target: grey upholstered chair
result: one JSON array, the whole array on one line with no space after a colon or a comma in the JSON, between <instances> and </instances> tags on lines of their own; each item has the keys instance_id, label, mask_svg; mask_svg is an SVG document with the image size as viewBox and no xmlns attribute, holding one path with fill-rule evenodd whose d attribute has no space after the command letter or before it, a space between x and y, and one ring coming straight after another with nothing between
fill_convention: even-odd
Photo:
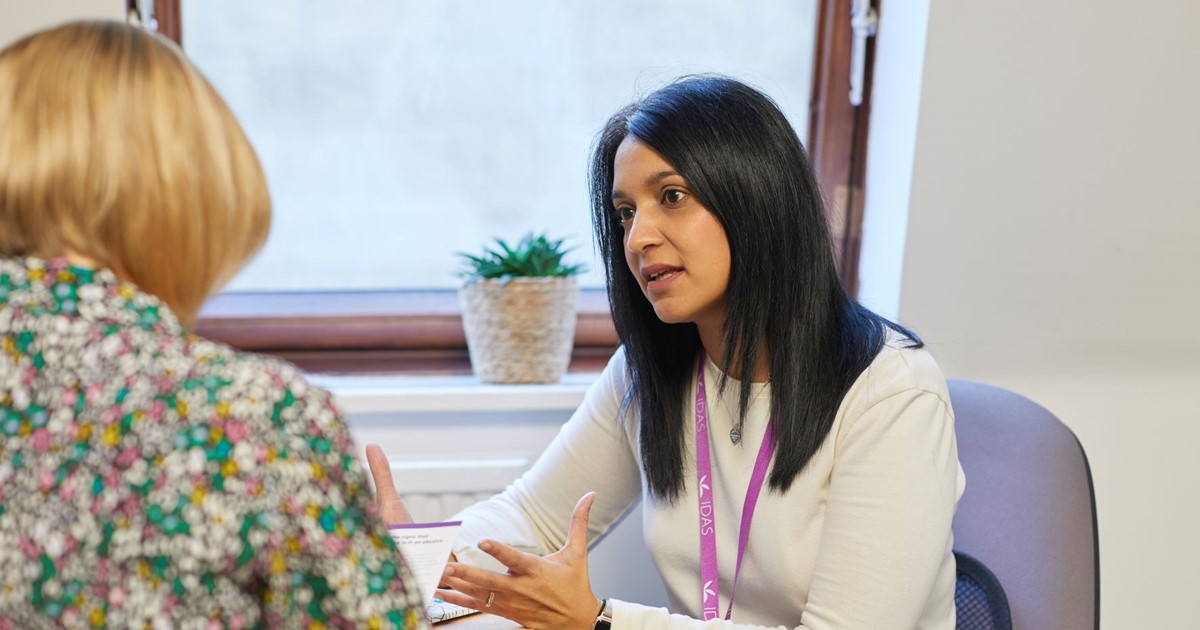
<instances>
[{"instance_id":1,"label":"grey upholstered chair","mask_svg":"<svg viewBox=\"0 0 1200 630\"><path fill-rule=\"evenodd\" d=\"M1094 492L1087 458L1075 435L1050 412L1020 395L995 387L963 381L950 381L950 395L955 414L959 456L967 482L953 525L955 548L975 557L994 573L1006 593L1014 630L1095 630L1099 628L1099 560Z\"/></svg>"}]
</instances>

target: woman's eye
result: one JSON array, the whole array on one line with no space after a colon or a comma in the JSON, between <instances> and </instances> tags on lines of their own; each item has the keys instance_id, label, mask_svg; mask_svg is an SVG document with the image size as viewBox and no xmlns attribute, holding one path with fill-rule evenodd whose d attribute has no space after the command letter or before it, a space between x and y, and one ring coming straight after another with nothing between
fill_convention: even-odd
<instances>
[{"instance_id":1,"label":"woman's eye","mask_svg":"<svg viewBox=\"0 0 1200 630\"><path fill-rule=\"evenodd\" d=\"M617 216L621 224L626 223L633 219L635 212L633 208L628 206L623 206L616 209Z\"/></svg>"},{"instance_id":2,"label":"woman's eye","mask_svg":"<svg viewBox=\"0 0 1200 630\"><path fill-rule=\"evenodd\" d=\"M676 204L682 201L686 197L686 193L684 191L676 189L669 189L663 192L663 202L667 204Z\"/></svg>"}]
</instances>

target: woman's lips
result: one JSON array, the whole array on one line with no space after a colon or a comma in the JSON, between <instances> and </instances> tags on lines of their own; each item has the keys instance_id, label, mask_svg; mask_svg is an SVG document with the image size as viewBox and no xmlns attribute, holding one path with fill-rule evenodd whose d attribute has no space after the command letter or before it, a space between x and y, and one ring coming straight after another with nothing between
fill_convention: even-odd
<instances>
[{"instance_id":1,"label":"woman's lips","mask_svg":"<svg viewBox=\"0 0 1200 630\"><path fill-rule=\"evenodd\" d=\"M648 291L652 293L657 293L665 290L682 276L684 269L677 267L665 267L660 269L654 270L647 275L647 279L646 286Z\"/></svg>"}]
</instances>

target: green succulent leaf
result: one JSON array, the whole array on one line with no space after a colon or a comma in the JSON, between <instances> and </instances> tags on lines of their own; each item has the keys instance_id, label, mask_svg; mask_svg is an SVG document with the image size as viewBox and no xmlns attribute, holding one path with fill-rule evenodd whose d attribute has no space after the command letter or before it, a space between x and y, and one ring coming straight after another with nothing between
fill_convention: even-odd
<instances>
[{"instance_id":1,"label":"green succulent leaf","mask_svg":"<svg viewBox=\"0 0 1200 630\"><path fill-rule=\"evenodd\" d=\"M459 274L469 282L484 279L499 279L506 280L518 277L566 277L578 275L586 271L586 266L579 264L565 264L562 259L575 248L564 246L564 239L551 240L544 234L531 233L524 236L514 247L499 237L495 239L495 247L485 246L481 255L458 252L464 262Z\"/></svg>"}]
</instances>

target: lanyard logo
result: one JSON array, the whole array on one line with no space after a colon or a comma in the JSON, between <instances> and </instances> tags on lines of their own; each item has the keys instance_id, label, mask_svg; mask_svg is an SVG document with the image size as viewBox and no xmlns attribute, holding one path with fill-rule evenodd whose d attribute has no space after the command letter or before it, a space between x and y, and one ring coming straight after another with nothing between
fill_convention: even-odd
<instances>
[{"instance_id":1,"label":"lanyard logo","mask_svg":"<svg viewBox=\"0 0 1200 630\"><path fill-rule=\"evenodd\" d=\"M703 620L717 619L719 615L719 598L716 585L719 577L715 535L715 515L713 505L713 492L710 484L711 466L706 397L704 359L702 354L698 364L695 412L696 465L698 491L702 597L701 605ZM772 427L770 421L765 430L743 505L736 565L729 596L729 605L724 618L729 621L732 613L733 600L748 539L753 513L769 467L775 443Z\"/></svg>"}]
</instances>

